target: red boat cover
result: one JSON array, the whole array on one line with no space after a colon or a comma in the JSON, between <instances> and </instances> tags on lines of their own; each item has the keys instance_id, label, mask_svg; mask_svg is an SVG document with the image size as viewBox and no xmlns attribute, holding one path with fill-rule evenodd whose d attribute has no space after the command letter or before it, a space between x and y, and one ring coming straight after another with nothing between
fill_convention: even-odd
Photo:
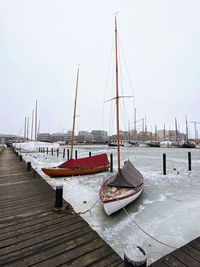
<instances>
[{"instance_id":1,"label":"red boat cover","mask_svg":"<svg viewBox=\"0 0 200 267\"><path fill-rule=\"evenodd\" d=\"M109 160L108 162L107 154L99 154L101 155L97 155L89 157L77 159L71 159L65 162L58 166L58 168L77 169L75 168L88 169L105 166L109 165Z\"/></svg>"}]
</instances>

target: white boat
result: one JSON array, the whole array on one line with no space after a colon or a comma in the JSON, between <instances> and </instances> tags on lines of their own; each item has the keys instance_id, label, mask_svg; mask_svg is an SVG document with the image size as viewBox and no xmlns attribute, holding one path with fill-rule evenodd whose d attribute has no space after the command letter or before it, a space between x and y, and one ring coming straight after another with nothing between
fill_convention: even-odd
<instances>
[{"instance_id":1,"label":"white boat","mask_svg":"<svg viewBox=\"0 0 200 267\"><path fill-rule=\"evenodd\" d=\"M143 190L144 186L143 176L141 174L132 164L128 159L124 165L121 170L120 175L120 181L118 178L118 174L115 175L109 178L102 186L100 190L100 197L104 207L104 209L107 215L110 215L121 209L129 204L139 197Z\"/></svg>"},{"instance_id":2,"label":"white boat","mask_svg":"<svg viewBox=\"0 0 200 267\"><path fill-rule=\"evenodd\" d=\"M116 97L111 99L116 100L116 114L117 136L117 145L118 167L118 173L111 177L102 185L99 193L101 201L102 201L104 209L107 215L110 215L114 213L129 204L137 198L142 193L144 186L144 180L142 175L132 164L129 160L127 160L121 170L120 165L120 151L119 128L119 106L118 83L118 70L117 47L117 27L116 16L115 18L115 38L116 60Z\"/></svg>"}]
</instances>

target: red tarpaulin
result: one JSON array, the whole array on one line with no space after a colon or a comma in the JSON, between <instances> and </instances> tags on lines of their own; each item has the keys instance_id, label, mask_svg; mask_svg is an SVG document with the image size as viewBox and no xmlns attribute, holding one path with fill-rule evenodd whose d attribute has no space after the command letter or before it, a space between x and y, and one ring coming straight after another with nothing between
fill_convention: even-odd
<instances>
[{"instance_id":1,"label":"red tarpaulin","mask_svg":"<svg viewBox=\"0 0 200 267\"><path fill-rule=\"evenodd\" d=\"M89 157L77 159L71 159L58 166L58 168L77 169L75 168L88 169L105 166L109 165L109 160L108 162L107 154L99 154L101 155L97 155Z\"/></svg>"}]
</instances>

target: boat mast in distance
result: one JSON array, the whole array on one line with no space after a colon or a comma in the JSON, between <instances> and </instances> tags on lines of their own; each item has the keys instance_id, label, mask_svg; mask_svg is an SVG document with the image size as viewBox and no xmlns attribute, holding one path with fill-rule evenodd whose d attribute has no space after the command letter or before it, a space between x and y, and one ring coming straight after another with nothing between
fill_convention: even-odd
<instances>
[{"instance_id":1,"label":"boat mast in distance","mask_svg":"<svg viewBox=\"0 0 200 267\"><path fill-rule=\"evenodd\" d=\"M72 160L73 156L73 149L74 139L75 123L76 112L77 96L78 87L79 73L79 69L78 67L77 73L76 88L75 95L74 108L73 123L72 135L71 148L71 153L70 157Z\"/></svg>"}]
</instances>

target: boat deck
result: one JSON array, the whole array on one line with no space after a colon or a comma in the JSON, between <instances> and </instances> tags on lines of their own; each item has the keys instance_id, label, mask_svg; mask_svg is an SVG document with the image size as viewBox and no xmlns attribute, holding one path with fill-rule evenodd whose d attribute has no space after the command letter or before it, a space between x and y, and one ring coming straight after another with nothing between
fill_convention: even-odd
<instances>
[{"instance_id":1,"label":"boat deck","mask_svg":"<svg viewBox=\"0 0 200 267\"><path fill-rule=\"evenodd\" d=\"M32 172L27 172L25 162L20 160L10 148L7 148L0 153L0 254L0 265L3 266L41 266L106 266L124 266L123 260L114 251L79 215L73 213L72 207L68 205L68 208L62 212L57 212L53 211L55 196L55 192L38 174L34 177Z\"/></svg>"}]
</instances>

